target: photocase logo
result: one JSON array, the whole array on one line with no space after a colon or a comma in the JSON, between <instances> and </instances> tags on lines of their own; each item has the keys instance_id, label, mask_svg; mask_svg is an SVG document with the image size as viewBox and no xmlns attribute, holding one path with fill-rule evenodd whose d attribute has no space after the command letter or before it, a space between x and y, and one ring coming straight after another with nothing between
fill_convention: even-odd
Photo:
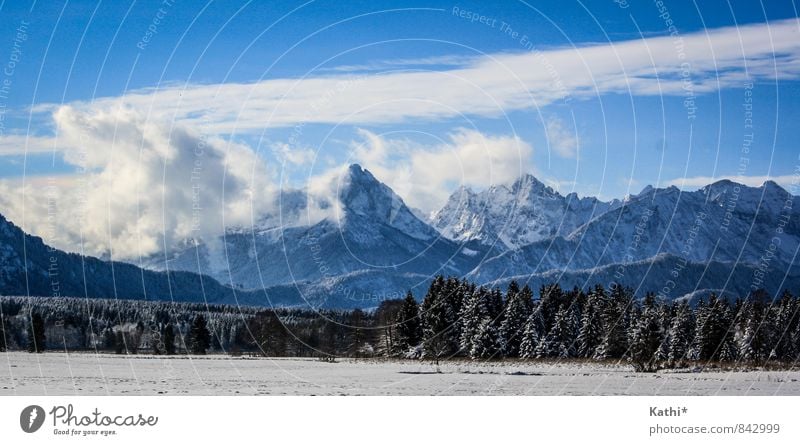
<instances>
[{"instance_id":1,"label":"photocase logo","mask_svg":"<svg viewBox=\"0 0 800 445\"><path fill-rule=\"evenodd\" d=\"M20 425L23 431L30 433L36 432L43 425L45 418L45 412L43 408L37 405L32 405L23 409L20 415Z\"/></svg>"}]
</instances>

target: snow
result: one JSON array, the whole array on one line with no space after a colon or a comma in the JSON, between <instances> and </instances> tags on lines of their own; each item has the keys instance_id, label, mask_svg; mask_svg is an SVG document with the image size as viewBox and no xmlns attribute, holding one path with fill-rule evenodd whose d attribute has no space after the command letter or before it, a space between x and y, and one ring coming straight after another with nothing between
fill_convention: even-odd
<instances>
[{"instance_id":1,"label":"snow","mask_svg":"<svg viewBox=\"0 0 800 445\"><path fill-rule=\"evenodd\" d=\"M615 203L605 203L593 198L579 198L574 192L565 197L544 184L531 175L524 175L511 185L495 185L479 193L474 192L468 188L461 187L452 194L444 207L434 214L431 223L442 235L451 240L463 242L477 240L489 245L498 240L508 249L513 249L558 235L566 235L594 217L612 209Z\"/></svg>"},{"instance_id":2,"label":"snow","mask_svg":"<svg viewBox=\"0 0 800 445\"><path fill-rule=\"evenodd\" d=\"M479 252L475 250L473 250L465 247L461 249L462 254L469 256L474 256L478 254Z\"/></svg>"},{"instance_id":3,"label":"snow","mask_svg":"<svg viewBox=\"0 0 800 445\"><path fill-rule=\"evenodd\" d=\"M634 373L630 367L619 365L585 364L569 362L533 363L514 362L492 363L462 361L442 363L439 374L431 362L371 360L338 360L334 364L313 359L255 358L221 356L126 356L86 353L57 353L31 354L23 352L0 353L0 395L273 395L800 395L800 371L701 372L679 371L664 371L657 373Z\"/></svg>"}]
</instances>

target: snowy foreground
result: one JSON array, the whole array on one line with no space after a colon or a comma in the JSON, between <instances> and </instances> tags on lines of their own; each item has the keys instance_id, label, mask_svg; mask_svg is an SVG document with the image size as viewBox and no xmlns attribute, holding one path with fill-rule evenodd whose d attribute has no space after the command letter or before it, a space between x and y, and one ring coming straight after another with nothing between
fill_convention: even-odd
<instances>
[{"instance_id":1,"label":"snowy foreground","mask_svg":"<svg viewBox=\"0 0 800 445\"><path fill-rule=\"evenodd\" d=\"M125 356L85 353L57 353L31 354L23 352L0 353L0 395L248 395L800 395L800 371L703 372L663 371L656 374L636 374L629 367L566 363L495 363L451 362L441 365L439 374L433 364L410 361L344 360L329 364L313 359L238 358L225 356Z\"/></svg>"}]
</instances>

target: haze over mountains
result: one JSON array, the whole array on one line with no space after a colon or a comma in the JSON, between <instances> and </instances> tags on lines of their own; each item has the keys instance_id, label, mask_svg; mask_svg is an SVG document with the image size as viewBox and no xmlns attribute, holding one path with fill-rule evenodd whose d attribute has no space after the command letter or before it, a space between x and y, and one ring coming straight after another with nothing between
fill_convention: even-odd
<instances>
[{"instance_id":1,"label":"haze over mountains","mask_svg":"<svg viewBox=\"0 0 800 445\"><path fill-rule=\"evenodd\" d=\"M148 257L140 265L153 271L66 254L58 262L69 265L69 294L83 297L82 265L87 263L86 282L117 283L93 289L90 296L203 301L198 274L204 274L203 287L212 290L213 302L338 307L373 307L386 298L400 298L410 289L420 299L435 274L463 276L488 285L504 285L513 278L534 286L555 281L565 287L620 283L643 292L652 291L671 299L709 290L740 294L762 287L771 292L800 286L800 270L794 264L800 241L800 201L772 181L753 188L723 180L689 193L673 187L662 189L647 188L637 195L609 202L573 194L563 196L528 174L509 185L500 185L478 192L463 187L455 191L443 208L425 222L406 206L402 198L358 164L347 168L334 197L322 198L304 190L282 191L279 214L263 216L255 226L229 229L220 239L206 243L189 240L166 255ZM47 250L38 238L25 235L2 218L0 248L3 261L0 282L3 294L24 294L27 290L19 285L27 263L30 294L51 295L49 287L37 284L47 279L47 263L21 254L22 242ZM314 209L328 209L327 216L317 220L307 217ZM115 276L124 269L126 279Z\"/></svg>"}]
</instances>

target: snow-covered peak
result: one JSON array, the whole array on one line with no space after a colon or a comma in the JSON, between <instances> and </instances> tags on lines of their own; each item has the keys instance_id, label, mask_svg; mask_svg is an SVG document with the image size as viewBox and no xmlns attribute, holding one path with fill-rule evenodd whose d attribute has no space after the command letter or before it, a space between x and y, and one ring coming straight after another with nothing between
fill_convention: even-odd
<instances>
[{"instance_id":1,"label":"snow-covered peak","mask_svg":"<svg viewBox=\"0 0 800 445\"><path fill-rule=\"evenodd\" d=\"M565 197L530 174L525 174L510 185L494 185L479 193L475 193L470 188L461 187L452 194L444 207L433 215L432 224L444 236L450 239L463 242L475 240L487 245L497 245L511 249L554 236L567 234L593 217L607 210L611 204L601 202L595 198L579 198L574 192Z\"/></svg>"},{"instance_id":2,"label":"snow-covered peak","mask_svg":"<svg viewBox=\"0 0 800 445\"><path fill-rule=\"evenodd\" d=\"M543 196L561 196L550 187L538 180L537 178L530 174L524 174L512 184L511 189L513 194L528 193Z\"/></svg>"},{"instance_id":3,"label":"snow-covered peak","mask_svg":"<svg viewBox=\"0 0 800 445\"><path fill-rule=\"evenodd\" d=\"M655 190L653 186L649 184L643 188L639 193L637 196L643 196L651 193Z\"/></svg>"},{"instance_id":4,"label":"snow-covered peak","mask_svg":"<svg viewBox=\"0 0 800 445\"><path fill-rule=\"evenodd\" d=\"M346 175L342 180L339 195L345 219L355 216L362 217L373 223L381 223L395 228L417 239L429 239L437 236L436 231L422 221L407 207L402 199L390 188L376 179L370 172L356 163L348 167Z\"/></svg>"}]
</instances>

